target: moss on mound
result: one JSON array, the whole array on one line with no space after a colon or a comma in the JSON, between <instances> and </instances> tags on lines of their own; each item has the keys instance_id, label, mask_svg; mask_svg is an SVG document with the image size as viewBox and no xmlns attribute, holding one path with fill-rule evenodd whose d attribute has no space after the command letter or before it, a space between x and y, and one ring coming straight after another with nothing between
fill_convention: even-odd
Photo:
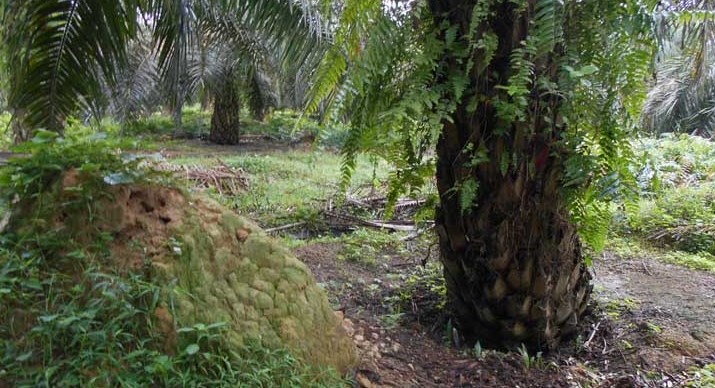
<instances>
[{"instance_id":1,"label":"moss on mound","mask_svg":"<svg viewBox=\"0 0 715 388\"><path fill-rule=\"evenodd\" d=\"M354 347L308 268L255 224L202 195L192 195L158 182L162 180L119 158L102 145L84 144L78 146L60 144L40 147L32 157L14 162L0 172L0 201L11 208L0 229L0 342L7 370L0 366L0 387L3 381L89 382L104 381L110 385L151 373L147 381L167 381L169 373L183 373L167 365L167 354L197 376L209 364L209 381L240 381L241 376L223 377L232 370L225 363L252 353L243 349L286 349L305 365L347 372L356 362ZM104 337L101 347L93 336ZM224 349L211 354L210 348Z\"/></svg>"},{"instance_id":2,"label":"moss on mound","mask_svg":"<svg viewBox=\"0 0 715 388\"><path fill-rule=\"evenodd\" d=\"M109 248L114 262L126 269L150 271L155 281L165 285L166 299L173 301L178 318L184 327L201 322L226 322L230 324L226 340L236 346L241 346L246 339L259 339L267 347L286 347L303 360L315 366L332 366L343 372L355 363L353 344L344 333L322 290L317 285L309 269L285 248L265 234L258 226L203 196L190 197L173 188L147 185L122 185L114 188L113 198L101 207L103 214L98 214L100 229L113 235ZM174 320L165 310L161 312L164 322Z\"/></svg>"}]
</instances>

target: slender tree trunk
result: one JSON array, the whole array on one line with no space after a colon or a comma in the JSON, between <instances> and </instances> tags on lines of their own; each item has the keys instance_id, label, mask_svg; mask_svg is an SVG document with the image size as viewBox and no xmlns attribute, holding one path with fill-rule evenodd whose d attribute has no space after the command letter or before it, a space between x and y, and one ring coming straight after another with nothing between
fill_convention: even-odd
<instances>
[{"instance_id":1,"label":"slender tree trunk","mask_svg":"<svg viewBox=\"0 0 715 388\"><path fill-rule=\"evenodd\" d=\"M241 108L239 96L236 84L229 74L225 83L219 85L214 96L214 110L212 116L209 137L209 141L219 144L223 144L234 145L239 143L240 133L239 120L240 108Z\"/></svg>"},{"instance_id":2,"label":"slender tree trunk","mask_svg":"<svg viewBox=\"0 0 715 388\"><path fill-rule=\"evenodd\" d=\"M508 121L500 114L493 101L510 99L503 90L495 85L507 85L514 70L509 61L514 49L521 46L527 35L536 0L525 1L527 8L517 11L516 1L491 1L491 13L479 27L482 31L491 30L500 41L486 72L478 72L483 57L477 57L468 88L450 119L444 122L444 129L437 146L437 181L440 200L436 221L448 292L458 317L459 327L468 338L497 346L511 346L524 343L533 348L554 348L562 336L572 332L585 310L591 290L590 275L583 262L580 243L560 189L562 174L561 154L565 151L558 146L559 133L566 128L559 113L561 97L536 91L529 95L525 120ZM472 9L479 1L429 0L437 26L446 21L457 27L462 36L468 35ZM552 53L534 63L534 73L556 81L559 69L553 63L560 54L558 46ZM464 71L464 62L448 51L444 56L442 74ZM473 163L477 149L488 157L488 161ZM465 190L475 191L472 202L465 208Z\"/></svg>"},{"instance_id":3,"label":"slender tree trunk","mask_svg":"<svg viewBox=\"0 0 715 388\"><path fill-rule=\"evenodd\" d=\"M17 109L14 110L12 120L10 124L12 131L13 137L13 141L14 145L19 145L32 138L34 132L28 128L23 124L24 116L24 110Z\"/></svg>"},{"instance_id":4,"label":"slender tree trunk","mask_svg":"<svg viewBox=\"0 0 715 388\"><path fill-rule=\"evenodd\" d=\"M200 92L200 99L201 109L202 111L206 111L210 109L211 103L211 95L208 88L204 87Z\"/></svg>"},{"instance_id":5,"label":"slender tree trunk","mask_svg":"<svg viewBox=\"0 0 715 388\"><path fill-rule=\"evenodd\" d=\"M174 138L183 138L187 136L186 132L183 127L183 97L180 98L177 104L172 110L172 117L174 124Z\"/></svg>"}]
</instances>

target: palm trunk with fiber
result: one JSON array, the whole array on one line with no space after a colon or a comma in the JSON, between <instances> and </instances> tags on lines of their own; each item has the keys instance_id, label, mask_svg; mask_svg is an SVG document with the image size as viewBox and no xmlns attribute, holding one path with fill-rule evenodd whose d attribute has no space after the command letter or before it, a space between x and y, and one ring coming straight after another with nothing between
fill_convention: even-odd
<instances>
[{"instance_id":1,"label":"palm trunk with fiber","mask_svg":"<svg viewBox=\"0 0 715 388\"><path fill-rule=\"evenodd\" d=\"M217 144L234 145L239 143L240 137L239 118L241 105L236 83L230 75L226 78L225 82L218 86L214 98L214 108L211 121L211 126L209 136L210 141Z\"/></svg>"},{"instance_id":2,"label":"palm trunk with fiber","mask_svg":"<svg viewBox=\"0 0 715 388\"><path fill-rule=\"evenodd\" d=\"M558 144L561 132L566 128L560 115L561 97L553 93L541 93L533 86L534 92L527 96L526 117L522 120L505 120L495 101L509 101L509 95L496 85L506 85L516 70L511 62L513 50L522 46L531 28L536 0L525 0L526 7L520 10L514 1L491 1L491 12L479 26L480 31L491 30L498 38L498 45L486 71L478 71L485 56L477 58L470 73L470 84L444 128L437 146L437 181L440 200L436 221L448 293L457 314L459 327L467 338L494 346L511 346L523 343L533 348L554 348L561 337L573 331L586 308L591 290L590 275L583 261L580 242L561 191L563 150ZM462 36L468 36L473 7L480 1L430 0L429 5L438 26L445 22L457 28ZM533 78L544 76L553 81L557 81L559 66L555 65L563 49L557 45L551 53L534 61ZM448 50L442 59L442 74L453 74L464 69L464 61ZM472 182L473 199L466 209L459 191L466 190L467 182ZM488 159L474 163L477 150Z\"/></svg>"}]
</instances>

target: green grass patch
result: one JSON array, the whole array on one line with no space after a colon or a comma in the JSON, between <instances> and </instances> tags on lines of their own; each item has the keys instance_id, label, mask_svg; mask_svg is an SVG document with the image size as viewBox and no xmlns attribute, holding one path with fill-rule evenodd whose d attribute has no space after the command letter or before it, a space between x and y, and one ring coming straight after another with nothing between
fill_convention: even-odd
<instances>
[{"instance_id":1,"label":"green grass patch","mask_svg":"<svg viewBox=\"0 0 715 388\"><path fill-rule=\"evenodd\" d=\"M230 166L240 168L248 173L250 187L245 192L233 197L223 197L219 199L239 212L259 221L263 226L269 227L298 222L306 222L305 228L319 230L324 228L319 212L327 206L329 200L337 205L341 197L338 184L341 173L341 157L333 152L317 150L314 152L291 150L286 152L262 154L225 156L221 160ZM387 164L373 165L367 157L360 157L349 191L362 187L371 187L387 176ZM177 164L191 164L210 166L216 163L216 158L196 157L174 159L170 162Z\"/></svg>"},{"instance_id":2,"label":"green grass patch","mask_svg":"<svg viewBox=\"0 0 715 388\"><path fill-rule=\"evenodd\" d=\"M686 387L691 388L704 388L711 387L715 386L715 363L711 363L705 365L701 367L694 367L688 370L688 378L685 384Z\"/></svg>"},{"instance_id":3,"label":"green grass patch","mask_svg":"<svg viewBox=\"0 0 715 388\"><path fill-rule=\"evenodd\" d=\"M337 257L338 259L367 264L372 265L389 262L391 255L404 255L408 253L404 243L398 239L406 234L392 231L371 228L359 228L350 233L335 237L327 237L320 240L323 241L332 241L341 243L341 250Z\"/></svg>"},{"instance_id":4,"label":"green grass patch","mask_svg":"<svg viewBox=\"0 0 715 388\"><path fill-rule=\"evenodd\" d=\"M692 253L655 246L646 241L632 237L627 238L623 237L614 236L610 238L606 248L612 251L616 254L622 257L650 257L665 262L681 265L692 269L703 270L715 273L715 255L705 252Z\"/></svg>"}]
</instances>

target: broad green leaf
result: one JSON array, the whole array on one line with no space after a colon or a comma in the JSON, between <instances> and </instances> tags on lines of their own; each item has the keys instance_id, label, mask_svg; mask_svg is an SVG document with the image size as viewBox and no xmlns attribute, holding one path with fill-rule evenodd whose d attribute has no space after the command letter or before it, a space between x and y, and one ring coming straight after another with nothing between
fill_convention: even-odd
<instances>
[{"instance_id":1,"label":"broad green leaf","mask_svg":"<svg viewBox=\"0 0 715 388\"><path fill-rule=\"evenodd\" d=\"M193 355L197 353L200 349L199 345L197 344L191 344L187 346L185 350L186 354L191 355Z\"/></svg>"}]
</instances>

